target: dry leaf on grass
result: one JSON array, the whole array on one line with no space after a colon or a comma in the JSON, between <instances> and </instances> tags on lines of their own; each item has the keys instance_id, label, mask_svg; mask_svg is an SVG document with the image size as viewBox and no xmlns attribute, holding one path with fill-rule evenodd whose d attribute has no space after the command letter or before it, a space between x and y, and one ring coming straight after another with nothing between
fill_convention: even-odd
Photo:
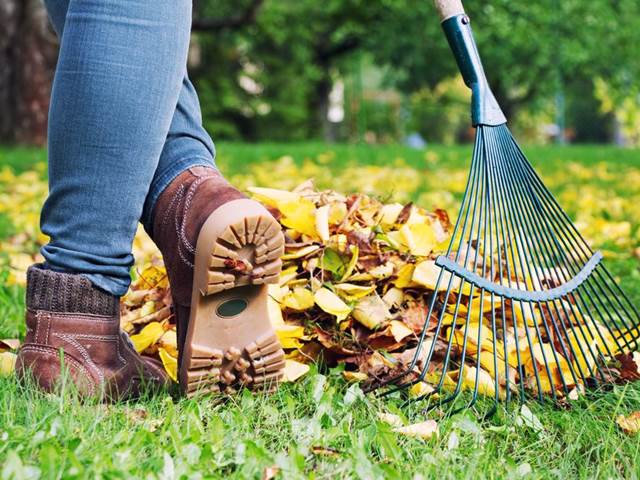
<instances>
[{"instance_id":1,"label":"dry leaf on grass","mask_svg":"<svg viewBox=\"0 0 640 480\"><path fill-rule=\"evenodd\" d=\"M436 438L439 434L439 430L437 422L434 420L428 420L423 422L418 423L394 428L393 431L407 436L424 439L429 439L435 436Z\"/></svg>"},{"instance_id":2,"label":"dry leaf on grass","mask_svg":"<svg viewBox=\"0 0 640 480\"><path fill-rule=\"evenodd\" d=\"M382 412L378 412L377 415L379 420L394 427L400 427L404 425L404 423L401 417L395 414L388 413Z\"/></svg>"},{"instance_id":3,"label":"dry leaf on grass","mask_svg":"<svg viewBox=\"0 0 640 480\"><path fill-rule=\"evenodd\" d=\"M0 352L0 376L7 376L12 375L15 370L16 358L16 354L9 352Z\"/></svg>"},{"instance_id":4,"label":"dry leaf on grass","mask_svg":"<svg viewBox=\"0 0 640 480\"><path fill-rule=\"evenodd\" d=\"M637 434L640 430L640 411L636 411L628 415L629 416L619 415L616 419L616 423L625 433L630 434Z\"/></svg>"},{"instance_id":5,"label":"dry leaf on grass","mask_svg":"<svg viewBox=\"0 0 640 480\"><path fill-rule=\"evenodd\" d=\"M284 377L283 381L289 382L293 382L307 373L310 369L309 365L304 364L290 359L285 360Z\"/></svg>"},{"instance_id":6,"label":"dry leaf on grass","mask_svg":"<svg viewBox=\"0 0 640 480\"><path fill-rule=\"evenodd\" d=\"M342 453L338 450L333 448L328 447L316 446L312 446L311 450L314 455L332 457L336 457L340 455Z\"/></svg>"},{"instance_id":7,"label":"dry leaf on grass","mask_svg":"<svg viewBox=\"0 0 640 480\"><path fill-rule=\"evenodd\" d=\"M275 466L266 467L263 472L262 479L263 480L271 480L275 478L278 474L280 472L280 468L279 467L274 465Z\"/></svg>"}]
</instances>

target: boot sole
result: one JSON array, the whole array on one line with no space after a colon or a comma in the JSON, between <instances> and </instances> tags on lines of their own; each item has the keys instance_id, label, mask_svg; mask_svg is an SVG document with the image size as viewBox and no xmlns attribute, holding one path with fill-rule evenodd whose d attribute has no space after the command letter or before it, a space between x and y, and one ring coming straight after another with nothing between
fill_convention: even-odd
<instances>
[{"instance_id":1,"label":"boot sole","mask_svg":"<svg viewBox=\"0 0 640 480\"><path fill-rule=\"evenodd\" d=\"M187 396L219 392L233 393L243 386L256 390L273 390L282 378L285 363L283 350L269 319L267 284L278 282L282 264L281 257L284 252L284 238L279 224L262 205L252 200L242 199L229 202L215 210L204 223L197 239L191 309L179 374L180 387Z\"/></svg>"}]
</instances>

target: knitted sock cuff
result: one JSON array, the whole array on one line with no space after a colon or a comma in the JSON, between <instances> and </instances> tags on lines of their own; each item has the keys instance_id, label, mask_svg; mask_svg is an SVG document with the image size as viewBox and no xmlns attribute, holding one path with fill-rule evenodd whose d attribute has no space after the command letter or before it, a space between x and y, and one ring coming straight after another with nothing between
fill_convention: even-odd
<instances>
[{"instance_id":1,"label":"knitted sock cuff","mask_svg":"<svg viewBox=\"0 0 640 480\"><path fill-rule=\"evenodd\" d=\"M89 279L81 275L58 272L43 268L39 265L32 265L27 272L27 282L26 305L29 310L40 310L56 312L81 313L109 316L116 316L119 312L119 298L101 290L93 286Z\"/></svg>"}]
</instances>

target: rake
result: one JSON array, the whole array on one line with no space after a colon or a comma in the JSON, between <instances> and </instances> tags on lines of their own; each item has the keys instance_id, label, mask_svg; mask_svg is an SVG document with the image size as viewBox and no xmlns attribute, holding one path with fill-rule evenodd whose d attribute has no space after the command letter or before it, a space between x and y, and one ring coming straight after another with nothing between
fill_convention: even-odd
<instances>
[{"instance_id":1,"label":"rake","mask_svg":"<svg viewBox=\"0 0 640 480\"><path fill-rule=\"evenodd\" d=\"M574 397L589 388L607 385L616 380L615 358L638 350L640 314L603 265L601 252L593 252L531 166L506 125L506 119L488 85L467 15L460 0L435 0L444 31L466 85L472 90L472 122L476 132L472 162L462 203L447 252L436 259L434 267L435 287L422 333L418 338L413 359L406 368L397 368L373 388L385 387L385 393L411 388L412 399L436 398L439 405L462 397L466 407L471 407L481 395L492 401L494 407L515 397L559 400Z\"/></svg>"}]
</instances>

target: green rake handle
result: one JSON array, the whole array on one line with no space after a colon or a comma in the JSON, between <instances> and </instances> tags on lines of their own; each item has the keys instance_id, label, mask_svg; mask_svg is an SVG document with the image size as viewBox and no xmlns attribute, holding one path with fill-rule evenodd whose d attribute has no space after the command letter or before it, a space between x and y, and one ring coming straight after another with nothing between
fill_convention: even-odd
<instances>
[{"instance_id":1,"label":"green rake handle","mask_svg":"<svg viewBox=\"0 0 640 480\"><path fill-rule=\"evenodd\" d=\"M493 126L504 125L507 121L490 88L483 68L470 24L470 19L465 13L461 0L434 0L435 5L440 14L444 31L466 85L472 90L472 106L471 113L473 126L484 125Z\"/></svg>"}]
</instances>

